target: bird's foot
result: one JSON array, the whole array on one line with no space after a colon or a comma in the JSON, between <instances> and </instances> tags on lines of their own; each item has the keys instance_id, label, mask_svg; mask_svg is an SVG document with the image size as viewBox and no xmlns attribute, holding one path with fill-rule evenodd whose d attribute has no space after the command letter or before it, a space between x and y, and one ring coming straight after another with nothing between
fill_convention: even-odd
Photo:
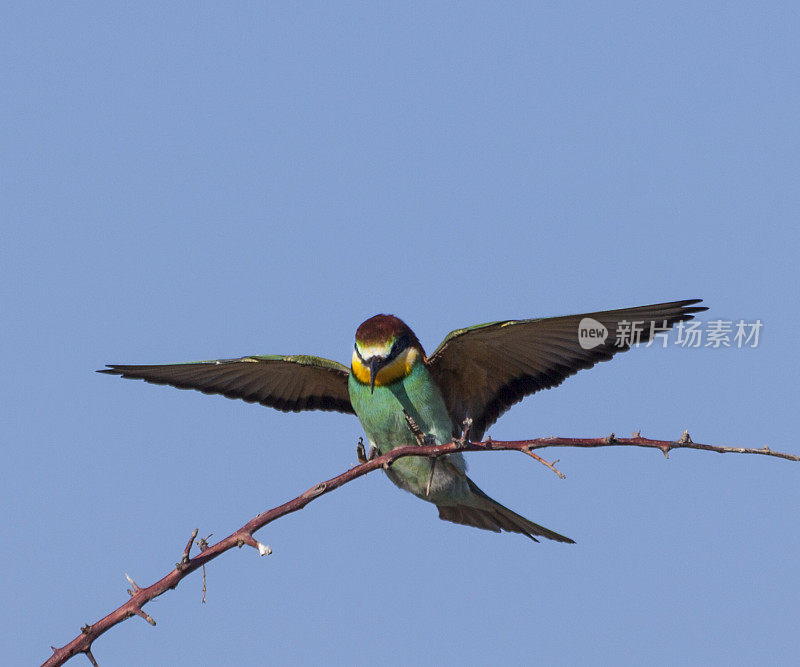
<instances>
[{"instance_id":1,"label":"bird's foot","mask_svg":"<svg viewBox=\"0 0 800 667\"><path fill-rule=\"evenodd\" d=\"M408 427L416 439L418 446L424 446L426 438L422 430L410 414L403 408L403 413Z\"/></svg>"},{"instance_id":2,"label":"bird's foot","mask_svg":"<svg viewBox=\"0 0 800 667\"><path fill-rule=\"evenodd\" d=\"M363 437L360 437L357 446L357 453L358 461L362 464L372 460L380 455L380 451L372 444L370 444L368 452L365 448Z\"/></svg>"},{"instance_id":3,"label":"bird's foot","mask_svg":"<svg viewBox=\"0 0 800 667\"><path fill-rule=\"evenodd\" d=\"M472 426L473 422L472 418L466 417L462 424L462 431L461 436L455 439L454 442L457 444L458 448L462 448L466 446L469 442L469 432Z\"/></svg>"},{"instance_id":4,"label":"bird's foot","mask_svg":"<svg viewBox=\"0 0 800 667\"><path fill-rule=\"evenodd\" d=\"M363 439L363 437L359 437L357 445L357 457L358 461L362 464L367 462L368 460Z\"/></svg>"}]
</instances>

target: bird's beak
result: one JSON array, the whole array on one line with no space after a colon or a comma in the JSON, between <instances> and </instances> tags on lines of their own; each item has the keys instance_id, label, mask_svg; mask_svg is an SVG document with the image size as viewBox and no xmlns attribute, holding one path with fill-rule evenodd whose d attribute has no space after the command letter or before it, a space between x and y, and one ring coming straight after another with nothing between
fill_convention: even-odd
<instances>
[{"instance_id":1,"label":"bird's beak","mask_svg":"<svg viewBox=\"0 0 800 667\"><path fill-rule=\"evenodd\" d=\"M371 394L375 393L374 392L374 388L376 379L376 376L382 365L383 360L378 357L373 357L370 361L370 382Z\"/></svg>"}]
</instances>

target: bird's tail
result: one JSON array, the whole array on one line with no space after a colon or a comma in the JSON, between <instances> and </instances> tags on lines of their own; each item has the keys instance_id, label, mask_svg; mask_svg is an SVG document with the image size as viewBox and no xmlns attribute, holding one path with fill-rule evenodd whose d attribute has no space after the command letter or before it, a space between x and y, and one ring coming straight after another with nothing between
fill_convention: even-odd
<instances>
[{"instance_id":1,"label":"bird's tail","mask_svg":"<svg viewBox=\"0 0 800 667\"><path fill-rule=\"evenodd\" d=\"M467 482L475 500L475 504L446 505L438 505L439 517L444 520L459 524L472 526L496 532L506 531L524 534L534 541L538 542L535 536L544 537L551 540L567 543L574 543L573 540L528 520L492 499L476 486L468 477Z\"/></svg>"}]
</instances>

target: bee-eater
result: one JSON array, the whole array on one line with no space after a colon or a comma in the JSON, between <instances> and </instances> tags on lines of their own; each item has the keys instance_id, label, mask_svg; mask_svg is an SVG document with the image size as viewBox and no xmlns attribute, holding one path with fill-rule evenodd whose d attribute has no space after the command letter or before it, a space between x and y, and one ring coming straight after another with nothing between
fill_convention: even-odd
<instances>
[{"instance_id":1,"label":"bee-eater","mask_svg":"<svg viewBox=\"0 0 800 667\"><path fill-rule=\"evenodd\" d=\"M358 326L350 368L334 361L306 355L271 355L163 365L110 365L100 372L255 402L284 411L327 410L356 414L371 444L381 454L397 447L418 444L420 432L429 443L444 444L458 436L462 423L471 418L470 439L480 440L487 428L512 405L538 390L555 387L568 377L631 347L631 343L648 341L677 322L688 320L706 308L693 305L702 300L696 299L561 317L492 322L452 331L428 358L414 332L396 316L379 314ZM461 452L440 458L408 457L397 460L385 471L394 484L437 506L440 519L497 532L503 530L570 543L570 539L530 521L488 497L466 474L466 463ZM586 344L578 329L589 326L601 337ZM638 341L624 332L639 331Z\"/></svg>"}]
</instances>

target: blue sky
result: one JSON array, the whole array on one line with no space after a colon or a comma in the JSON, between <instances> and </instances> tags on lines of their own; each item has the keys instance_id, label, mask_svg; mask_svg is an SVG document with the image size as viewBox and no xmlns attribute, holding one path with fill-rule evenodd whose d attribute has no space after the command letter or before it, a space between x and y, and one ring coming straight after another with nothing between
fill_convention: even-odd
<instances>
[{"instance_id":1,"label":"blue sky","mask_svg":"<svg viewBox=\"0 0 800 667\"><path fill-rule=\"evenodd\" d=\"M702 296L710 308L707 318L764 321L757 349L637 349L516 406L489 430L493 437L629 435L676 438L687 428L696 441L798 450L793 405L798 395L796 278L800 101L797 5L589 3L480 3L126 4L26 3L5 9L0 35L4 122L0 125L3 345L2 622L6 664L32 664L125 600L126 572L145 586L173 567L192 528L217 537L354 463L359 424L353 417L326 413L284 414L239 402L97 375L104 363L157 363L265 353L310 353L347 361L356 325L378 311L405 318L430 352L450 329L495 319L565 314ZM433 507L397 490L379 473L357 481L257 534L275 553L262 560L250 549L228 553L209 567L207 604L202 605L199 573L147 607L158 627L132 618L96 642L100 664L320 663L451 664L637 664L790 662L797 659L798 465L766 458L677 451L668 462L653 450L558 450L565 481L516 453L470 455L471 476L490 494L524 515L577 540L573 547L490 533L439 522Z\"/></svg>"}]
</instances>

